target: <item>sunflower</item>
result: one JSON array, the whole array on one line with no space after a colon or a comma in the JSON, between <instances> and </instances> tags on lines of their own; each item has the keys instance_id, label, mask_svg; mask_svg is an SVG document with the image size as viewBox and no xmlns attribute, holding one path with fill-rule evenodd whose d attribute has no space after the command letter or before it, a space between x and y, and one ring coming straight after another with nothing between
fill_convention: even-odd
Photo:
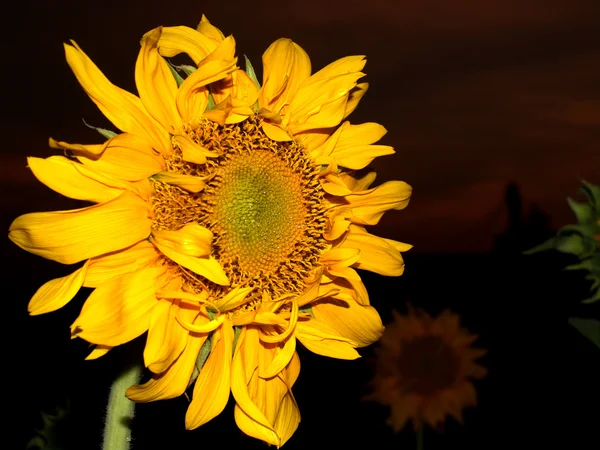
<instances>
[{"instance_id":1,"label":"sunflower","mask_svg":"<svg viewBox=\"0 0 600 450\"><path fill-rule=\"evenodd\" d=\"M376 342L384 327L355 268L390 276L402 275L404 266L401 254L411 246L367 233L366 226L377 224L386 210L406 208L412 190L408 184L393 180L372 188L374 172L358 178L355 171L364 168L376 157L395 153L390 146L374 145L387 131L376 123L352 124L343 120L354 110L368 85L357 81L363 77L364 56L345 57L312 74L310 60L304 50L289 39L279 39L264 52L262 87L248 61L245 70L238 68L233 36L226 37L203 16L197 29L182 26L157 28L143 35L134 73L139 97L113 86L76 43L65 44L66 60L86 93L120 133L98 128L107 141L94 145L73 144L50 139L50 145L66 155L27 159L30 170L43 183L65 196L94 203L77 210L24 214L11 224L9 238L27 251L64 264L84 263L71 274L45 283L29 302L30 315L52 312L68 303L82 286L94 289L71 327L71 334L96 346L87 359L97 358L147 332L143 358L152 378L127 390L129 399L144 402L177 397L195 382L185 421L188 430L198 427L221 413L233 393L235 422L244 433L281 447L295 432L301 417L291 390L301 370L296 341L315 353L341 359L359 358L356 348ZM185 53L194 63L175 67L166 59Z\"/></svg>"},{"instance_id":2,"label":"sunflower","mask_svg":"<svg viewBox=\"0 0 600 450\"><path fill-rule=\"evenodd\" d=\"M447 414L462 424L462 408L476 405L476 392L470 378L479 379L485 377L487 370L473 361L486 354L486 350L469 347L478 338L459 328L459 316L447 310L434 318L421 310L410 308L408 315L403 316L394 311L394 321L387 326L381 339L377 358L376 371L373 381L374 390L369 398L392 408L388 423L398 433L411 419L416 430L420 430L424 422L435 429L443 424Z\"/></svg>"}]
</instances>

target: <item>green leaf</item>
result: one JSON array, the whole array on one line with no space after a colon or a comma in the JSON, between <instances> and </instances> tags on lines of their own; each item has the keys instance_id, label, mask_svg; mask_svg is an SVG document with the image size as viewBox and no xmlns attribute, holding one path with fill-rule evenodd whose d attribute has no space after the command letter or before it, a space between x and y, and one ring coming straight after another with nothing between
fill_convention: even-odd
<instances>
[{"instance_id":1,"label":"green leaf","mask_svg":"<svg viewBox=\"0 0 600 450\"><path fill-rule=\"evenodd\" d=\"M595 344L600 349L600 321L593 319L588 319L571 317L568 321L573 326L583 335Z\"/></svg>"},{"instance_id":2,"label":"green leaf","mask_svg":"<svg viewBox=\"0 0 600 450\"><path fill-rule=\"evenodd\" d=\"M249 59L246 55L244 55L246 66L245 72L246 72L249 77L256 85L260 91L261 87L260 83L257 78L255 71Z\"/></svg>"},{"instance_id":3,"label":"green leaf","mask_svg":"<svg viewBox=\"0 0 600 450\"><path fill-rule=\"evenodd\" d=\"M117 135L118 134L110 130L97 127L90 125L82 118L83 123L89 128L96 130L100 134L107 139L111 139L113 137Z\"/></svg>"},{"instance_id":4,"label":"green leaf","mask_svg":"<svg viewBox=\"0 0 600 450\"><path fill-rule=\"evenodd\" d=\"M524 251L523 252L524 255L531 255L539 252L556 249L556 246L558 242L558 237L554 237L549 239L541 244L531 249Z\"/></svg>"},{"instance_id":5,"label":"green leaf","mask_svg":"<svg viewBox=\"0 0 600 450\"><path fill-rule=\"evenodd\" d=\"M569 236L562 236L558 238L558 242L556 248L559 252L570 254L577 255L584 252L585 248L584 244L583 239L580 235L574 234Z\"/></svg>"},{"instance_id":6,"label":"green leaf","mask_svg":"<svg viewBox=\"0 0 600 450\"><path fill-rule=\"evenodd\" d=\"M574 213L577 219L579 224L587 224L594 221L594 216L595 216L593 208L588 204L581 203L576 201L569 197L568 196L567 201L571 209Z\"/></svg>"}]
</instances>

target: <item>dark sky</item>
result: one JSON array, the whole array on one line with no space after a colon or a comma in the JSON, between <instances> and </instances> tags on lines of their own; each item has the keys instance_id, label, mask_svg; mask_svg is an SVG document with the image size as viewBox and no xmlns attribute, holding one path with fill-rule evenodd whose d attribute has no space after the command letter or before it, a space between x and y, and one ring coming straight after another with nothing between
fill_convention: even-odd
<instances>
[{"instance_id":1,"label":"dark sky","mask_svg":"<svg viewBox=\"0 0 600 450\"><path fill-rule=\"evenodd\" d=\"M38 184L25 166L25 155L52 155L46 144L49 136L68 141L92 142L99 137L82 125L81 118L100 126L109 126L77 84L64 59L62 43L74 38L114 83L134 92L133 71L141 34L159 25L196 25L202 13L227 34L234 34L240 55L246 53L260 71L260 56L272 40L288 36L305 48L312 60L314 70L336 59L351 54L366 54L368 59L366 70L371 87L357 111L349 118L355 123L375 120L390 130L383 142L394 146L398 154L382 158L372 166L380 173L379 180L403 179L414 187L413 201L405 211L386 215L378 232L415 245L414 252L481 251L489 248L494 234L505 229L504 190L510 180L520 185L525 211L534 203L551 217L554 228L573 221L564 199L576 192L580 178L598 182L600 131L600 3L596 0L540 0L518 1L432 0L415 2L395 0L345 1L305 0L301 2L263 1L255 2L147 1L16 1L16 12L4 26L8 39L3 39L2 134L9 139L0 149L1 176L5 193L18 188L19 195L5 195L2 201L8 210L31 211L67 205L55 196L38 197L45 188ZM30 208L24 208L24 200L31 201Z\"/></svg>"},{"instance_id":2,"label":"dark sky","mask_svg":"<svg viewBox=\"0 0 600 450\"><path fill-rule=\"evenodd\" d=\"M491 374L481 385L481 407L468 413L466 431L452 424L445 435L428 441L426 448L496 448L500 440L507 448L539 448L541 441L555 443L556 434L569 438L570 448L597 448L597 415L589 414L597 403L597 350L567 325L566 317L594 315L576 304L588 294L582 273L560 271L566 263L554 256L521 257L519 243L506 238L508 255L418 255L445 252L485 252L506 226L505 189L512 181L520 187L525 215L534 204L551 217L554 228L573 221L564 198L575 193L581 178L600 183L600 0L397 0L209 1L163 0L48 1L16 0L3 22L1 88L0 207L4 231L19 213L70 208L76 205L39 184L26 167L26 156L49 156L48 136L70 142L97 143L98 134L84 127L81 119L98 126L110 126L80 88L65 61L62 43L74 38L114 83L135 93L133 72L141 35L158 25L196 25L203 13L224 32L235 36L240 56L246 53L260 73L262 51L277 37L290 37L308 51L315 71L337 58L353 54L367 54L366 74L371 87L351 119L353 123L380 122L390 131L381 142L395 147L398 154L378 159L373 166L382 181L402 178L414 187L413 199L406 210L385 215L377 234L413 243L404 277L392 278L364 275L373 302L387 324L393 310L410 301L430 311L449 307L462 315L465 326L481 336L481 346L490 350L484 362ZM74 399L74 426L92 445L79 445L75 448L96 448L105 396L116 351L95 362L83 361L88 349L82 340L69 341L68 328L80 310L85 292L60 312L29 318L25 309L30 297L44 281L67 274L70 269L22 251L5 238L0 248L8 269L4 271L4 352L9 400L16 404L7 408L28 439L40 407L51 405L66 392ZM409 429L395 441L384 423L384 410L364 405L355 390L363 390L369 378L366 358L350 363L304 354L302 373L295 389L304 420L289 448L331 448L359 446L378 448L415 448ZM136 436L142 447L197 448L201 438L264 449L264 444L237 440L231 409L199 432L183 432L181 420L186 400L182 399L138 407L144 432ZM349 430L341 436L330 430Z\"/></svg>"}]
</instances>

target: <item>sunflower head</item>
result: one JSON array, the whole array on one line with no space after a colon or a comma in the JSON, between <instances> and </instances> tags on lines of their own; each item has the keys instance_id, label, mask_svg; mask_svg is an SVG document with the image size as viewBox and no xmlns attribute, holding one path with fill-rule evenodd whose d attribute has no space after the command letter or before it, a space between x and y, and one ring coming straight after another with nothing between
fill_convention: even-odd
<instances>
[{"instance_id":1,"label":"sunflower head","mask_svg":"<svg viewBox=\"0 0 600 450\"><path fill-rule=\"evenodd\" d=\"M82 263L72 274L43 284L28 304L31 315L57 310L70 301L82 286L94 289L71 328L72 335L97 346L88 358L96 358L146 332L144 362L152 378L127 390L128 399L145 402L181 396L193 383L193 397L184 420L187 428L197 428L223 411L231 393L236 400L235 421L246 434L281 447L293 434L301 418L291 390L301 370L296 348L298 342L319 355L351 360L360 356L356 349L374 343L384 331L379 315L371 305L357 268L395 277L404 271L402 254L412 246L368 233L367 227L377 224L386 211L406 208L412 188L402 181L389 181L374 187L375 173L357 176L374 158L395 153L390 146L376 144L387 131L376 123L351 124L347 119L369 87L362 80L365 56L346 56L313 73L307 53L290 39L278 39L263 53L263 76L260 84L250 63L238 68L233 36L226 36L203 16L198 27L159 27L143 35L134 74L139 97L114 86L75 42L65 45L66 60L83 88L117 131L97 128L106 140L99 144L72 144L51 139L49 145L66 153L48 158L29 158L29 167L40 181L60 193L92 204L78 210L25 214L13 221L8 237L25 250L64 264ZM191 65L173 66L168 59L180 54L188 55Z\"/></svg>"},{"instance_id":2,"label":"sunflower head","mask_svg":"<svg viewBox=\"0 0 600 450\"><path fill-rule=\"evenodd\" d=\"M471 348L471 344L478 338L459 327L459 316L447 310L434 319L424 311L410 307L407 315L401 315L394 311L394 321L387 326L380 341L375 375L373 379L374 392L369 398L390 407L391 413L388 422L395 431L400 431L410 419L417 430L425 423L435 428L443 424L448 414L462 424L462 408L476 405L476 392L471 380L483 378L487 373L486 369L475 363L476 359L485 354L486 350Z\"/></svg>"}]
</instances>

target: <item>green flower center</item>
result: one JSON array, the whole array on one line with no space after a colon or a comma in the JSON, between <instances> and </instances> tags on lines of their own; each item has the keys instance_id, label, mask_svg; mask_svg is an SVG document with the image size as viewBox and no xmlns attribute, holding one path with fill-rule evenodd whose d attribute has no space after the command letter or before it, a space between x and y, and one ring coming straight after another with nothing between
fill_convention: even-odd
<instances>
[{"instance_id":1,"label":"green flower center","mask_svg":"<svg viewBox=\"0 0 600 450\"><path fill-rule=\"evenodd\" d=\"M260 150L250 153L242 154L224 163L218 170L216 176L220 178L220 185L215 191L212 199L213 207L213 216L221 233L220 246L232 257L236 257L241 268L249 274L270 273L282 263L293 249L305 228L306 216L301 181L298 174L294 172L276 155L269 151Z\"/></svg>"}]
</instances>

